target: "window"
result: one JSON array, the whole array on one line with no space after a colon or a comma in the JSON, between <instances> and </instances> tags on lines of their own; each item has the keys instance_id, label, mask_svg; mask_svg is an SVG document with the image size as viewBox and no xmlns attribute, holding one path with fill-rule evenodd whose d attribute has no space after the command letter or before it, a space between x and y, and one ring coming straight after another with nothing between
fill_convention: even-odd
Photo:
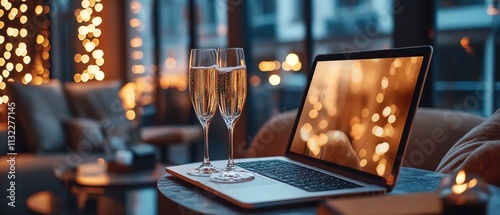
<instances>
[{"instance_id":1,"label":"window","mask_svg":"<svg viewBox=\"0 0 500 215\"><path fill-rule=\"evenodd\" d=\"M499 16L488 11L490 1L472 0L445 0L437 2L436 21L436 52L434 56L434 106L442 108L473 112L487 117L500 107L498 100L494 95L499 92L499 76L494 74L500 74L498 61L494 54L498 52L499 42L498 38Z\"/></svg>"},{"instance_id":2,"label":"window","mask_svg":"<svg viewBox=\"0 0 500 215\"><path fill-rule=\"evenodd\" d=\"M315 55L343 51L352 51L390 48L392 43L391 39L393 28L393 15L392 1L387 0L381 1L367 0L361 1L345 0L341 1L315 0L313 4L313 34L315 47L314 52Z\"/></svg>"},{"instance_id":3,"label":"window","mask_svg":"<svg viewBox=\"0 0 500 215\"><path fill-rule=\"evenodd\" d=\"M215 48L227 46L227 6L224 0L154 0L159 4L156 27L158 32L157 44L157 50L159 57L159 80L160 86L158 96L158 115L157 119L162 123L173 124L194 124L199 125L198 120L194 114L188 91L188 69L190 50L192 48ZM210 149L212 159L222 159L226 158L227 134L226 126L220 116L215 116L211 124L212 128L219 128L210 130ZM195 150L202 150L204 147L196 147ZM189 4L193 4L191 9ZM202 154L202 152L197 152L197 154Z\"/></svg>"},{"instance_id":4,"label":"window","mask_svg":"<svg viewBox=\"0 0 500 215\"><path fill-rule=\"evenodd\" d=\"M251 53L248 57L247 64L251 62L253 70L248 71L249 82L251 88L249 91L247 107L249 111L250 134L254 134L264 122L271 118L275 113L297 108L300 103L302 94L306 81L306 77L305 73L307 66L302 64L303 60L307 58L304 41L305 35L305 23L303 17L296 14L303 14L303 1L299 0L267 0L263 1L248 1L249 12L248 13L250 38L252 38L251 45Z\"/></svg>"},{"instance_id":5,"label":"window","mask_svg":"<svg viewBox=\"0 0 500 215\"><path fill-rule=\"evenodd\" d=\"M190 48L208 48L227 47L230 43L245 46L249 81L249 91L246 109L248 113L248 136L254 135L261 126L277 112L281 112L299 107L313 56L328 53L389 48L398 45L397 39L407 37L394 34L398 21L421 21L423 35L409 35L406 31L406 36L427 37L429 28L434 27L435 50L431 80L434 107L469 111L487 116L500 107L500 63L497 59L500 54L500 19L498 15L499 2L495 0L440 0L435 3L435 26L424 17L414 16L396 19L393 7L395 2L390 0L258 0L238 1L216 0L128 0L124 1L106 1L108 11L102 14L102 29L110 32L101 37L108 45L105 56L107 62L102 66L110 66L114 69L106 69L106 78L129 80L137 76L149 76L149 83L156 83L156 89L149 91L152 98L145 102L155 109L157 123L177 124L196 123L187 91L187 73ZM51 57L51 77L70 81L74 80L73 72L75 62L80 60L73 52L74 46L63 46L74 41L77 35L66 34L65 27L74 25L79 15L76 11L84 0L72 4L53 1L62 9L67 8L64 13L56 14L57 10L50 10L54 18L51 28ZM230 28L234 28L233 22L242 25L242 31L229 34ZM419 14L423 8L406 8L414 14ZM241 33L246 40L235 41L234 36ZM221 117L216 117L213 123L224 128L223 122L215 122ZM31 81L37 83L43 79L33 76ZM62 23L63 17L75 18ZM235 12L240 6L244 13ZM40 73L45 79L49 73ZM4 82L11 76L4 75ZM76 46L83 49L80 41ZM5 41L0 48L8 45ZM220 137L225 140L224 133Z\"/></svg>"},{"instance_id":6,"label":"window","mask_svg":"<svg viewBox=\"0 0 500 215\"><path fill-rule=\"evenodd\" d=\"M212 48L225 47L227 44L227 6L224 0L196 0L196 13L199 17L197 19L197 42L198 48Z\"/></svg>"}]
</instances>

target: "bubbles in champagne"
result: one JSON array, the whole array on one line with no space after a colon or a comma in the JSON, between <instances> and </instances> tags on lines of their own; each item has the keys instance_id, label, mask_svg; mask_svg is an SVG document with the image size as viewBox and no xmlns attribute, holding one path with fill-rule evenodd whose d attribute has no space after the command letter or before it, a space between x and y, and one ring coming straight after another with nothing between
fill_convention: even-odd
<instances>
[{"instance_id":1,"label":"bubbles in champagne","mask_svg":"<svg viewBox=\"0 0 500 215\"><path fill-rule=\"evenodd\" d=\"M247 75L246 66L238 66L240 67L235 67L219 68L219 106L221 114L224 120L228 126L234 125L241 114L246 100L247 90Z\"/></svg>"},{"instance_id":2,"label":"bubbles in champagne","mask_svg":"<svg viewBox=\"0 0 500 215\"><path fill-rule=\"evenodd\" d=\"M209 122L215 114L217 106L217 100L218 96L217 91L218 73L215 67L194 67L190 68L189 75L189 91L192 104L196 114L198 118L202 124Z\"/></svg>"}]
</instances>

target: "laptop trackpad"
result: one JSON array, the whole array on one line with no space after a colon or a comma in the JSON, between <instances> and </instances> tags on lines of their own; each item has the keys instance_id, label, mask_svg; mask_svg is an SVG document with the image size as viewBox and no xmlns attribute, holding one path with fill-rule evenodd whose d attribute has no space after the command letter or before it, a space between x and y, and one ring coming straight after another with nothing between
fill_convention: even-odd
<instances>
[{"instance_id":1,"label":"laptop trackpad","mask_svg":"<svg viewBox=\"0 0 500 215\"><path fill-rule=\"evenodd\" d=\"M277 182L272 181L268 179L258 175L256 175L254 180L240 183L229 184L221 183L216 183L219 187L224 189L233 188L241 188L257 186L261 186L268 185L277 184Z\"/></svg>"}]
</instances>

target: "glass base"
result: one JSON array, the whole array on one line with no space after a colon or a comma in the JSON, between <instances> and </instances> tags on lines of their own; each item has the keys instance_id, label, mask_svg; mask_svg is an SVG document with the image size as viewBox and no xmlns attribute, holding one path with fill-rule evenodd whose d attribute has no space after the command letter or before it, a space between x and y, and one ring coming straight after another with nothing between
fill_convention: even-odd
<instances>
[{"instance_id":1,"label":"glass base","mask_svg":"<svg viewBox=\"0 0 500 215\"><path fill-rule=\"evenodd\" d=\"M226 167L225 169L220 172L217 172L210 175L210 179L209 180L213 182L224 183L236 183L248 181L252 180L255 178L253 173L243 169L236 167Z\"/></svg>"},{"instance_id":2,"label":"glass base","mask_svg":"<svg viewBox=\"0 0 500 215\"><path fill-rule=\"evenodd\" d=\"M213 173L220 172L221 170L216 168L209 163L207 164L202 163L199 167L188 171L188 175L197 176L206 177L210 176Z\"/></svg>"}]
</instances>

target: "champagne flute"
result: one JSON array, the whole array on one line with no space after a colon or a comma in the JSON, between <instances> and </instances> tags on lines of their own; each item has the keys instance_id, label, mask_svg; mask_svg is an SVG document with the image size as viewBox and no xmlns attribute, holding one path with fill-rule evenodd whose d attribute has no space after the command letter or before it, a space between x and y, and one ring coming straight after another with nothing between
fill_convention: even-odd
<instances>
[{"instance_id":1,"label":"champagne flute","mask_svg":"<svg viewBox=\"0 0 500 215\"><path fill-rule=\"evenodd\" d=\"M216 62L217 54L216 49L192 49L190 53L189 72L189 92L191 101L195 112L203 128L204 134L204 158L202 164L196 168L188 171L188 175L199 176L209 177L212 173L219 171L210 163L208 146L208 134L210 122L215 114L217 107L218 91L218 72L216 69Z\"/></svg>"},{"instance_id":2,"label":"champagne flute","mask_svg":"<svg viewBox=\"0 0 500 215\"><path fill-rule=\"evenodd\" d=\"M254 179L253 173L247 171L236 167L234 163L234 157L233 150L234 146L233 141L233 132L235 125L241 114L246 100L247 90L247 73L243 49L241 48L229 48L225 49L218 49L217 65L219 82L219 109L229 131L229 157L227 166L220 172L213 173L210 177L210 181L226 183L233 183L246 181Z\"/></svg>"}]
</instances>

